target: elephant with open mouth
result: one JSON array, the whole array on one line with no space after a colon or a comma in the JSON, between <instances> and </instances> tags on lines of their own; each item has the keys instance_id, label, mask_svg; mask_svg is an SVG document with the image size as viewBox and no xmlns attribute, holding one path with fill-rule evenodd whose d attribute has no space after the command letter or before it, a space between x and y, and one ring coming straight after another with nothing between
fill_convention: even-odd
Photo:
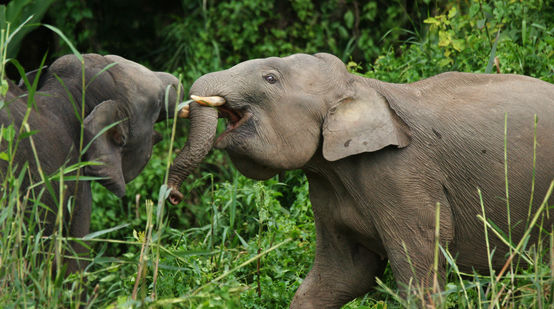
<instances>
[{"instance_id":1,"label":"elephant with open mouth","mask_svg":"<svg viewBox=\"0 0 554 309\"><path fill-rule=\"evenodd\" d=\"M228 119L227 130L215 140L215 147L225 150L241 173L255 179L267 179L284 170L302 169L308 178L310 198L314 212L317 244L313 267L295 294L290 308L335 308L369 291L388 262L401 289L409 285L429 288L433 286L434 247L437 241L454 255L461 271L470 272L474 269L485 272L489 269L483 223L478 217L482 212L478 188L481 192L486 216L508 235L509 222L514 243L521 239L529 219L528 212L533 216L541 204L554 177L554 85L527 76L477 74L449 72L409 84L394 84L350 74L339 59L329 54L320 53L315 55L297 54L282 58L275 57L246 61L226 70L204 75L193 84L190 93L198 103L218 106L219 115ZM491 262L493 268L500 269L506 261L507 246L497 237L490 237L490 247L496 249ZM177 191L186 171L187 157L179 156L174 163L171 186ZM504 145L505 114L507 118L506 140L510 211L506 209ZM203 124L207 144L213 141L214 118ZM446 259L440 254L438 272L439 284L444 282ZM440 203L440 236L435 239L436 203ZM196 111L191 110L191 119L214 111L206 107L197 107ZM543 226L550 230L552 219L544 216ZM533 228L530 243L536 240L539 229ZM538 115L535 145L534 116ZM534 197L529 210L533 185Z\"/></svg>"}]
</instances>

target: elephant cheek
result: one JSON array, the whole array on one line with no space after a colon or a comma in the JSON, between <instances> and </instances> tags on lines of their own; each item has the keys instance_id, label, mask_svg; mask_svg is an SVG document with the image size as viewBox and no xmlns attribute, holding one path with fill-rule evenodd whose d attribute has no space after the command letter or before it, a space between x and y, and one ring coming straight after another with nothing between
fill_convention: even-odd
<instances>
[{"instance_id":1,"label":"elephant cheek","mask_svg":"<svg viewBox=\"0 0 554 309\"><path fill-rule=\"evenodd\" d=\"M134 151L129 155L123 155L122 164L122 169L125 182L126 183L130 182L140 174L148 162L151 156L152 148L151 146L148 148Z\"/></svg>"},{"instance_id":2,"label":"elephant cheek","mask_svg":"<svg viewBox=\"0 0 554 309\"><path fill-rule=\"evenodd\" d=\"M270 168L260 164L255 163L249 158L238 155L235 155L230 152L229 153L232 161L236 168L244 175L250 178L257 180L266 180L274 176L280 172L275 169Z\"/></svg>"},{"instance_id":3,"label":"elephant cheek","mask_svg":"<svg viewBox=\"0 0 554 309\"><path fill-rule=\"evenodd\" d=\"M86 166L84 171L85 175L95 177L102 178L97 180L100 184L120 198L125 195L125 182L123 174L121 171L121 165L118 157L115 161L113 157L111 160L95 160L104 164L98 165L92 165ZM112 162L117 161L119 162Z\"/></svg>"}]
</instances>

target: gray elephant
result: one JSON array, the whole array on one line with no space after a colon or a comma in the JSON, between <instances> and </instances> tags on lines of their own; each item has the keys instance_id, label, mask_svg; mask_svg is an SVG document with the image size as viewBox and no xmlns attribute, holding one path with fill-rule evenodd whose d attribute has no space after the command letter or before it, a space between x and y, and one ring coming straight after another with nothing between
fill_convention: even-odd
<instances>
[{"instance_id":1,"label":"gray elephant","mask_svg":"<svg viewBox=\"0 0 554 309\"><path fill-rule=\"evenodd\" d=\"M27 122L31 131L37 131L29 138L21 138L11 166L20 168L28 162L31 178L26 178L24 188L41 180L31 144L31 137L44 175L53 175L62 168L79 162L79 149L91 143L81 161L94 161L101 164L86 166L80 175L101 177L100 183L119 197L125 195L125 184L137 176L150 158L153 145L162 138L153 128L155 122L173 115L177 98L177 88L181 87L178 79L168 73L151 71L143 66L115 55L102 56L95 54L84 55L84 83L81 62L74 55L63 56L52 63L47 69L29 74L31 84L36 76L39 80L34 97L37 106L31 109ZM45 190L40 201L50 209L44 213L45 235L52 234L59 203L58 199L63 198L63 206L74 199L72 214L64 206L64 234L68 236L81 237L89 233L91 206L91 190L89 181L66 181L64 193L60 198L58 184L53 182L53 191ZM31 94L21 82L19 87L11 83L5 99L6 104L0 111L0 123L5 127L11 124L19 131L27 110L27 97ZM71 259L68 263L68 272L82 268L83 264ZM0 171L3 179L8 171L8 162L0 159ZM30 189L30 197L39 196L43 186ZM74 244L73 249L79 254L87 251L81 244ZM10 152L8 142L4 138L0 151ZM81 110L83 82L86 86L84 100L84 111ZM100 135L101 130L115 123L116 124ZM84 137L80 146L82 126ZM166 92L169 105L165 108ZM116 64L104 71L112 62ZM19 175L18 169L12 174ZM81 113L85 118L80 121Z\"/></svg>"},{"instance_id":2,"label":"gray elephant","mask_svg":"<svg viewBox=\"0 0 554 309\"><path fill-rule=\"evenodd\" d=\"M433 286L432 268L434 259L436 203L440 203L440 243L457 257L457 264L462 271L488 271L487 254L482 222L476 216L482 213L477 188L481 190L487 217L508 234L504 172L504 121L507 113L507 147L511 233L515 243L522 237L528 217L533 175L534 114L539 116L536 132L536 169L534 188L533 213L542 201L554 176L554 85L527 76L456 73L444 73L412 84L394 84L350 74L338 58L324 53L314 55L298 54L287 57L250 60L223 71L206 74L194 83L190 91L199 102L210 103L215 99L227 102L218 108L221 115L229 120L227 129L215 142L215 147L226 150L241 173L255 179L267 179L284 170L302 169L307 176L315 220L317 245L313 267L297 291L291 304L291 308L335 308L369 291L389 260L399 287L414 285L425 287ZM490 246L495 249L492 265L496 270L504 266L507 247L497 237L490 237ZM191 112L191 119L213 112L207 106ZM446 261L441 255L439 262L439 278L444 281ZM178 186L183 171L176 168L173 172ZM185 157L178 157L174 166L188 164ZM553 219L545 217L543 226L550 227ZM531 237L536 238L538 229L534 229ZM210 129L209 137L214 123L204 125Z\"/></svg>"}]
</instances>

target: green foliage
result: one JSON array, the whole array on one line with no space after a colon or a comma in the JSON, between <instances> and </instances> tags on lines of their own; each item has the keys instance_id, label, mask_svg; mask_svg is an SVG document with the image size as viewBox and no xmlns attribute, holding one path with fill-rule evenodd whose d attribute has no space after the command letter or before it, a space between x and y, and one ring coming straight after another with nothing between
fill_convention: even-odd
<instances>
[{"instance_id":1,"label":"green foliage","mask_svg":"<svg viewBox=\"0 0 554 309\"><path fill-rule=\"evenodd\" d=\"M509 73L522 74L554 82L554 64L552 60L554 55L554 27L552 23L554 19L554 10L552 3L536 0L518 2L494 1L488 2L472 1L467 5L455 4L444 9L442 14L425 19L424 23L430 26L423 40L399 46L399 49L385 48L383 52L369 68L365 76L393 82L413 82L446 71L476 72L485 73L490 58L498 57L501 73ZM495 53L491 55L493 44L497 44ZM494 41L499 32L498 42Z\"/></svg>"},{"instance_id":2,"label":"green foliage","mask_svg":"<svg viewBox=\"0 0 554 309\"><path fill-rule=\"evenodd\" d=\"M25 27L18 31L11 40L6 52L7 58L15 58L21 46L21 42L24 36L34 29L40 21L54 0L12 0L6 5L0 5L0 29L3 31L7 31L8 24L11 25L11 30L24 23L28 18L32 16Z\"/></svg>"},{"instance_id":3,"label":"green foliage","mask_svg":"<svg viewBox=\"0 0 554 309\"><path fill-rule=\"evenodd\" d=\"M80 47L87 43L91 44L91 40L94 34L94 30L85 26L84 22L93 18L93 12L87 5L85 1L56 1L49 12L48 16L52 19L54 24L77 46ZM57 53L57 54L62 55L71 52L66 45L62 45ZM80 50L84 50L81 47Z\"/></svg>"},{"instance_id":4,"label":"green foliage","mask_svg":"<svg viewBox=\"0 0 554 309\"><path fill-rule=\"evenodd\" d=\"M180 271L176 272L169 269L161 271L160 278L168 276L166 283L159 285L158 293L167 297L181 296L181 301L193 307L201 306L211 300L213 293L238 305L239 295L241 307L255 307L255 302L272 307L283 307L289 302L288 295L297 288L306 269L297 268L298 265L308 266L313 252L313 223L308 199L304 192L299 196L299 200L288 209L283 208L276 198L282 194L277 189L284 185L273 179L261 184L237 174L234 183L215 184L210 202L211 218L205 225L183 231L170 231L178 241L174 243L174 252L182 258L169 257L159 263L178 266ZM231 273L222 281L210 284L214 279L255 256L278 244L282 244L278 249L260 259L259 270L257 263L253 262ZM241 220L231 224L233 201L237 207L237 215ZM258 291L256 284L250 285L259 281L262 288ZM224 306L230 303L225 302L218 306ZM247 299L257 300L252 302Z\"/></svg>"},{"instance_id":5,"label":"green foliage","mask_svg":"<svg viewBox=\"0 0 554 309\"><path fill-rule=\"evenodd\" d=\"M64 280L64 271L61 261L64 253L75 256L73 251L67 247L66 239L62 232L64 228L62 219L64 210L71 212L73 205L70 200L65 205L63 199L58 200L54 190L64 191L64 183L74 170L85 167L87 163L83 162L70 166L63 166L53 175L45 175L39 163L33 139L36 131L31 131L27 122L34 105L34 96L38 80L30 81L23 75L29 95L20 99L27 100L27 108L20 124L3 124L0 130L0 166L2 166L2 178L0 188L0 303L13 307L25 307L33 305L38 307L79 306L79 295L85 290L83 274L76 274ZM15 162L21 142L30 143L32 150L32 158L19 167ZM51 235L45 236L44 218L46 213L58 223L50 227ZM55 212L40 202L42 196L48 196L58 208ZM14 64L22 74L24 69L14 60ZM2 103L12 104L2 96ZM32 173L37 177L26 177ZM0 52L5 53L4 45Z\"/></svg>"},{"instance_id":6,"label":"green foliage","mask_svg":"<svg viewBox=\"0 0 554 309\"><path fill-rule=\"evenodd\" d=\"M417 35L422 29L418 25L434 7L424 3L398 0L394 1L328 1L306 0L276 1L249 0L245 1L183 1L184 15L178 18L165 29L165 44L171 47L167 57L160 58L160 64L183 73L187 82L191 81L208 71L214 71L229 67L241 61L254 58L286 55L299 52L308 53L327 52L332 53L346 61L351 57L357 61L367 61L376 57L382 47L390 47L413 34ZM436 6L443 1L436 1Z\"/></svg>"}]
</instances>

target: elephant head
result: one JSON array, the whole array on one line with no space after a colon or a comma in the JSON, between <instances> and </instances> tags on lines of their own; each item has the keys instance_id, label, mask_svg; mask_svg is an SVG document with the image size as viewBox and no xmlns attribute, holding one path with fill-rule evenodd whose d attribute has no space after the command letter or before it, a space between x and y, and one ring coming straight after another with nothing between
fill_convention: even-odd
<instances>
[{"instance_id":1,"label":"elephant head","mask_svg":"<svg viewBox=\"0 0 554 309\"><path fill-rule=\"evenodd\" d=\"M115 55L102 56L95 54L83 55L85 83L86 88L84 99L85 117L82 122L85 134L84 145L90 145L84 156L85 160L98 162L98 165L90 165L85 168L85 175L101 177L100 183L119 197L125 194L125 184L135 178L142 170L150 158L153 145L161 140L161 135L153 130L154 122L173 116L177 100L178 87L182 88L177 78L168 73L152 71L139 64ZM49 67L39 83L40 91L59 94L60 80L62 80L66 91L62 91L63 96L71 96L75 102L75 113L80 113L81 108L82 70L81 62L73 54L58 59ZM74 119L73 114L66 118ZM80 132L73 128L72 132Z\"/></svg>"},{"instance_id":2,"label":"elephant head","mask_svg":"<svg viewBox=\"0 0 554 309\"><path fill-rule=\"evenodd\" d=\"M234 164L244 175L256 179L268 179L283 170L302 168L320 148L325 159L332 161L360 153L375 151L390 145L406 147L410 140L409 129L379 92L378 87L372 87L370 80L349 73L339 59L329 54L320 53L315 55L297 54L282 58L271 58L246 61L226 70L207 74L198 79L192 86L190 94L203 97L215 96L227 102L218 108L220 115L228 119L227 130L216 139L215 146L228 152Z\"/></svg>"}]
</instances>

